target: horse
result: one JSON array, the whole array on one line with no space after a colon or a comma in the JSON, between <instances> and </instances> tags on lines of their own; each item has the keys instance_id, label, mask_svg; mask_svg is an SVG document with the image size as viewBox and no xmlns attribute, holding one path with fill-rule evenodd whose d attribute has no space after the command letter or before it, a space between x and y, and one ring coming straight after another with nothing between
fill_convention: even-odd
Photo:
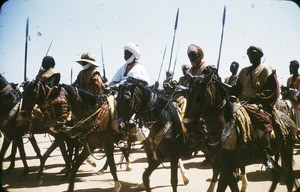
<instances>
[{"instance_id":1,"label":"horse","mask_svg":"<svg viewBox=\"0 0 300 192\"><path fill-rule=\"evenodd\" d=\"M87 158L96 148L103 148L109 165L111 174L113 177L115 184L114 191L119 192L122 186L118 179L116 171L116 167L114 157L114 139L115 131L112 126L113 112L106 98L96 95L90 93L82 89L78 88L68 85L63 84L61 87L65 92L66 100L71 107L72 111L74 126L64 126L63 129L69 134L74 137L78 138L82 144L83 148L81 152L78 157L74 159L70 176L69 183L68 191L74 191L74 186L76 174L79 168L82 164Z\"/></svg>"},{"instance_id":2,"label":"horse","mask_svg":"<svg viewBox=\"0 0 300 192\"><path fill-rule=\"evenodd\" d=\"M191 153L185 141L182 126L180 119L179 114L175 105L154 92L151 88L144 85L138 81L132 81L128 80L118 88L116 117L123 119L126 123L135 114L136 118L139 122L139 124L149 128L150 132L148 137L143 141L142 141L147 158L148 166L144 172L142 177L143 183L143 188L145 188L147 192L151 191L149 178L152 173L163 161L168 160L170 161L171 169L171 183L173 192L177 191L178 180L177 175L179 158L184 157L188 158L191 157Z\"/></svg>"},{"instance_id":3,"label":"horse","mask_svg":"<svg viewBox=\"0 0 300 192\"><path fill-rule=\"evenodd\" d=\"M19 149L20 156L24 165L24 169L22 175L25 176L29 173L29 169L28 165L26 161L26 156L23 143L22 137L26 131L26 127L18 121L20 105L21 104L20 99L21 99L20 95L5 78L1 73L0 76L0 128L4 138L0 154L0 191L6 191L2 185L3 165L4 156L12 140Z\"/></svg>"},{"instance_id":4,"label":"horse","mask_svg":"<svg viewBox=\"0 0 300 192\"><path fill-rule=\"evenodd\" d=\"M75 145L68 135L61 131L57 131L55 128L57 125L61 127L64 122L64 117L61 116L66 114L66 110L62 110L60 106L65 103L53 103L57 96L57 89L49 87L45 85L40 81L36 80L32 80L31 82L27 82L24 87L23 96L23 100L21 108L21 113L24 118L29 119L31 128L30 130L32 134L39 133L48 133L54 137L54 140L51 145L42 156L41 161L38 172L36 177L37 181L41 179L46 161L52 152L58 147L59 147L66 166L61 172L65 170L65 176L70 175L72 157L74 145ZM66 148L65 141L68 146L68 152ZM35 119L33 118L38 116L42 116Z\"/></svg>"},{"instance_id":5,"label":"horse","mask_svg":"<svg viewBox=\"0 0 300 192\"><path fill-rule=\"evenodd\" d=\"M248 115L243 106L237 102L233 102L229 96L227 87L221 82L220 78L215 71L207 75L194 76L187 97L187 105L184 117L183 122L188 132L199 126L199 120L204 119L206 126L207 135L205 149L212 156L213 160L220 168L220 175L217 192L224 192L228 185L233 192L239 191L235 174L236 168L244 167L251 164L258 163L266 164L266 154L261 148L258 136L258 127L255 127L249 119ZM272 175L272 184L269 191L275 191L281 175L281 170L284 174L287 188L287 191L291 192L294 186L298 186L293 171L293 152L294 138L290 131L286 136L285 140L281 140L271 147L281 154L281 160L282 166L279 166L274 160L275 169L271 169ZM245 130L241 127L247 127L245 124L250 128Z\"/></svg>"}]
</instances>

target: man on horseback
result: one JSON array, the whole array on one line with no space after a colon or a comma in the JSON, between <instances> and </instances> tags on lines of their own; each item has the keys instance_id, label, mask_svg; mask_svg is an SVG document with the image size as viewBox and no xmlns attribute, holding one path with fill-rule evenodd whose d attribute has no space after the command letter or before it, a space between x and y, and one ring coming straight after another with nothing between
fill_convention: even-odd
<instances>
[{"instance_id":1,"label":"man on horseback","mask_svg":"<svg viewBox=\"0 0 300 192\"><path fill-rule=\"evenodd\" d=\"M293 106L295 110L294 115L296 122L297 127L300 127L300 87L300 76L298 71L299 67L299 62L296 60L294 60L290 62L290 64L289 68L291 76L287 79L287 88L289 88L290 96L291 99L293 103Z\"/></svg>"},{"instance_id":2,"label":"man on horseback","mask_svg":"<svg viewBox=\"0 0 300 192\"><path fill-rule=\"evenodd\" d=\"M113 77L110 83L108 84L111 86L116 85L125 81L130 77L140 80L146 84L147 86L150 82L150 79L148 74L146 71L145 67L140 63L139 59L141 54L139 48L136 44L129 42L124 47L124 58L126 62L124 65L119 68Z\"/></svg>"},{"instance_id":3,"label":"man on horseback","mask_svg":"<svg viewBox=\"0 0 300 192\"><path fill-rule=\"evenodd\" d=\"M203 52L202 48L195 44L190 44L188 47L187 52L190 62L192 66L189 70L184 72L187 79L190 77L195 76L205 75L210 74L216 69L203 60L204 56L204 52ZM211 161L206 153L205 155L205 159L203 162L204 164L212 162ZM187 82L185 82L189 85L191 83ZM205 126L203 130L205 133ZM192 77L191 79L188 81L192 81ZM204 127L204 123L202 120L203 125Z\"/></svg>"},{"instance_id":4,"label":"man on horseback","mask_svg":"<svg viewBox=\"0 0 300 192\"><path fill-rule=\"evenodd\" d=\"M55 61L53 57L49 56L45 56L42 61L42 69L41 69L36 77L36 79L42 82L50 87L56 86L59 84L60 80L60 73L56 72L54 69L55 65Z\"/></svg>"},{"instance_id":5,"label":"man on horseback","mask_svg":"<svg viewBox=\"0 0 300 192\"><path fill-rule=\"evenodd\" d=\"M75 81L72 85L80 88L90 92L94 94L99 94L100 92L100 88L92 82L92 76L96 73L101 73L96 70L96 68L100 66L97 64L94 56L88 52L81 54L81 59L75 61L81 65L82 65L83 69L79 73L76 80Z\"/></svg>"},{"instance_id":6,"label":"man on horseback","mask_svg":"<svg viewBox=\"0 0 300 192\"><path fill-rule=\"evenodd\" d=\"M124 65L119 68L113 77L110 83L108 84L112 87L118 87L119 84L121 84L130 79L135 79L147 85L150 83L150 79L148 74L144 66L140 63L139 59L141 55L140 49L139 48L135 43L129 42L124 47L124 58L126 62ZM126 146L124 139L123 141L124 138L118 142L118 146L122 148ZM123 129L124 122L118 122L116 119L115 124L118 124L121 129ZM125 131L127 135L130 131L125 128L126 129Z\"/></svg>"},{"instance_id":7,"label":"man on horseback","mask_svg":"<svg viewBox=\"0 0 300 192\"><path fill-rule=\"evenodd\" d=\"M281 136L281 130L280 125L282 124L279 118L276 113L274 106L276 102L279 97L279 86L275 72L271 67L261 63L261 58L263 57L263 53L262 49L256 46L250 46L247 51L248 57L252 66L247 67L243 68L239 74L237 82L231 89L231 94L236 96L243 102L250 104L255 104L259 107L255 108L252 108L248 105L244 105L251 119L257 127L261 129L265 132L262 138L262 142L263 148L266 153L267 157L267 169L273 167L269 160L269 156L273 156L274 154L270 144L270 136L273 135L273 128L276 133L279 133L275 136Z\"/></svg>"}]
</instances>

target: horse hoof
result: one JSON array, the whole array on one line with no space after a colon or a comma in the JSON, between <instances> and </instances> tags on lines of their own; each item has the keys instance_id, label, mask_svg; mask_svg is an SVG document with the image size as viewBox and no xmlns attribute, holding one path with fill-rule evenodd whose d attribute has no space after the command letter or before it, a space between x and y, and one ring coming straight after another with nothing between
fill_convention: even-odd
<instances>
[{"instance_id":1,"label":"horse hoof","mask_svg":"<svg viewBox=\"0 0 300 192\"><path fill-rule=\"evenodd\" d=\"M103 175L104 174L104 170L102 169L98 171L97 174L98 175Z\"/></svg>"},{"instance_id":2,"label":"horse hoof","mask_svg":"<svg viewBox=\"0 0 300 192\"><path fill-rule=\"evenodd\" d=\"M189 179L187 178L183 180L184 185L188 185L189 181Z\"/></svg>"},{"instance_id":3,"label":"horse hoof","mask_svg":"<svg viewBox=\"0 0 300 192\"><path fill-rule=\"evenodd\" d=\"M58 173L62 174L66 173L66 168L64 168Z\"/></svg>"},{"instance_id":4,"label":"horse hoof","mask_svg":"<svg viewBox=\"0 0 300 192\"><path fill-rule=\"evenodd\" d=\"M128 167L124 170L127 171L131 171L133 169L130 167Z\"/></svg>"},{"instance_id":5,"label":"horse hoof","mask_svg":"<svg viewBox=\"0 0 300 192\"><path fill-rule=\"evenodd\" d=\"M136 190L139 191L144 191L146 189L143 183L142 184L138 184L136 187Z\"/></svg>"}]
</instances>

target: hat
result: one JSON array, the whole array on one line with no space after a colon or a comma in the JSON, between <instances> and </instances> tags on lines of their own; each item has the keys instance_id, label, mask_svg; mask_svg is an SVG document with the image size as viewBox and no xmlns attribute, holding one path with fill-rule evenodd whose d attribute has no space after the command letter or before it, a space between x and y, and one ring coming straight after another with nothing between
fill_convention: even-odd
<instances>
[{"instance_id":1,"label":"hat","mask_svg":"<svg viewBox=\"0 0 300 192\"><path fill-rule=\"evenodd\" d=\"M201 59L202 60L204 56L204 54L202 48L201 49L198 45L192 44L191 43L188 47L187 54L192 53L190 52L195 52L199 53L199 55Z\"/></svg>"},{"instance_id":2,"label":"hat","mask_svg":"<svg viewBox=\"0 0 300 192\"><path fill-rule=\"evenodd\" d=\"M99 63L98 65L95 61L95 57L88 52L85 52L87 53L83 53L81 56L81 59L77 60L76 62L82 65L86 62L91 64L95 66L95 67L99 67Z\"/></svg>"},{"instance_id":3,"label":"hat","mask_svg":"<svg viewBox=\"0 0 300 192\"><path fill-rule=\"evenodd\" d=\"M124 51L126 50L132 53L133 53L134 56L137 61L140 57L140 51L139 47L135 44L131 42L130 42L128 43L124 46Z\"/></svg>"},{"instance_id":4,"label":"hat","mask_svg":"<svg viewBox=\"0 0 300 192\"><path fill-rule=\"evenodd\" d=\"M249 47L247 51L247 56L250 52L254 52L259 54L261 58L262 56L263 58L263 52L261 48L257 46L252 45L252 46Z\"/></svg>"}]
</instances>

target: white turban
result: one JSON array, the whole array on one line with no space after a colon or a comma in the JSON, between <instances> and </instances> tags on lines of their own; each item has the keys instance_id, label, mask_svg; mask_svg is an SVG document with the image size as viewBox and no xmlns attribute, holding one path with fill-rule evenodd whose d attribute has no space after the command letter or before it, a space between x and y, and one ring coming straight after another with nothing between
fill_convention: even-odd
<instances>
[{"instance_id":1,"label":"white turban","mask_svg":"<svg viewBox=\"0 0 300 192\"><path fill-rule=\"evenodd\" d=\"M124 46L124 51L126 50L134 54L127 60L127 64L128 62L131 63L135 57L136 61L137 60L140 58L140 50L136 44L130 42L128 43Z\"/></svg>"}]
</instances>

